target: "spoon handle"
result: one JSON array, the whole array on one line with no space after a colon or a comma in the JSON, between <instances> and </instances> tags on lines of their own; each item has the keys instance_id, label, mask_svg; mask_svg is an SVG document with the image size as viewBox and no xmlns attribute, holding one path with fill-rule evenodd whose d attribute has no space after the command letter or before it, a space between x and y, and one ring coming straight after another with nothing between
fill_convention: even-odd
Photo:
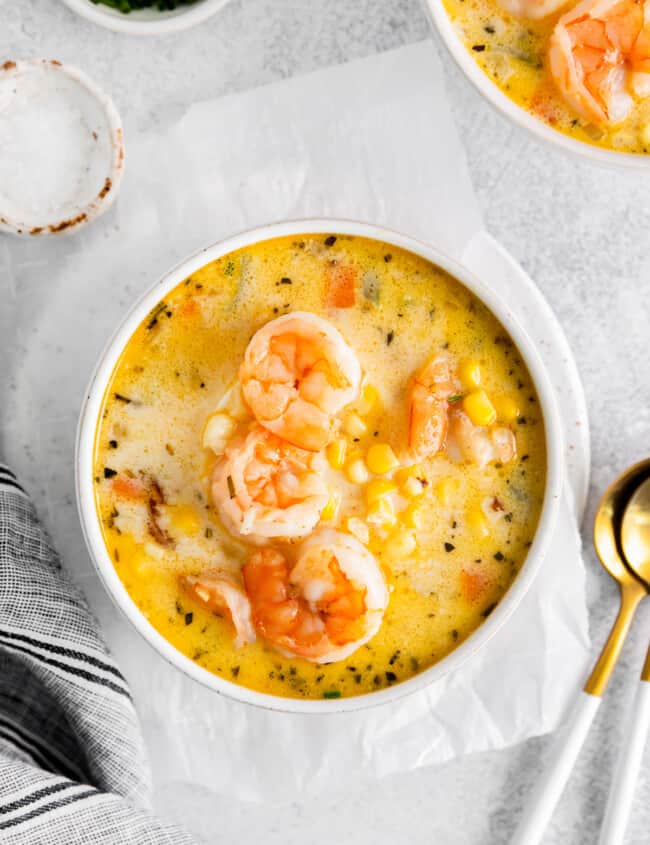
<instances>
[{"instance_id":1,"label":"spoon handle","mask_svg":"<svg viewBox=\"0 0 650 845\"><path fill-rule=\"evenodd\" d=\"M622 748L615 770L600 837L600 845L619 845L623 843L626 826L633 800L635 787L641 763L648 730L650 726L650 648L649 650L631 713L628 720Z\"/></svg>"},{"instance_id":2,"label":"spoon handle","mask_svg":"<svg viewBox=\"0 0 650 845\"><path fill-rule=\"evenodd\" d=\"M541 840L545 829L567 782L583 744L619 655L633 617L640 600L647 595L645 587L634 578L620 583L621 605L613 627L593 670L582 691L567 722L560 731L551 752L550 762L535 788L510 845L537 845Z\"/></svg>"},{"instance_id":3,"label":"spoon handle","mask_svg":"<svg viewBox=\"0 0 650 845\"><path fill-rule=\"evenodd\" d=\"M588 732L601 700L600 697L581 691L570 717L556 737L549 762L532 795L529 799L525 812L511 841L511 845L537 845L541 840L548 822L563 791Z\"/></svg>"}]
</instances>

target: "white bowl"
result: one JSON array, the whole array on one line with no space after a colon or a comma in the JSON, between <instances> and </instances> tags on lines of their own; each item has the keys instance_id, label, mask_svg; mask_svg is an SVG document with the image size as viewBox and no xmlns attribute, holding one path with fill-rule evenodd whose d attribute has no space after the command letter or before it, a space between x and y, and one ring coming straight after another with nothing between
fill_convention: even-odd
<instances>
[{"instance_id":1,"label":"white bowl","mask_svg":"<svg viewBox=\"0 0 650 845\"><path fill-rule=\"evenodd\" d=\"M90 21L116 32L137 35L160 35L183 31L205 21L226 4L229 0L198 0L193 5L181 6L172 11L160 11L156 8L138 10L125 14L102 4L96 4L88 0L62 0L70 9Z\"/></svg>"},{"instance_id":2,"label":"white bowl","mask_svg":"<svg viewBox=\"0 0 650 845\"><path fill-rule=\"evenodd\" d=\"M88 548L99 575L110 595L138 631L169 662L209 688L243 702L286 712L319 713L350 711L394 700L434 682L450 671L457 670L467 658L483 646L511 615L532 583L542 563L554 531L562 486L563 470L562 430L554 393L544 366L531 340L516 321L507 304L466 269L433 247L392 230L355 221L332 219L313 219L284 222L265 226L236 235L209 247L188 258L158 281L131 309L101 355L83 404L78 431L75 468L77 499L82 527ZM259 693L212 674L174 648L148 621L133 601L117 574L104 542L95 505L93 473L94 440L104 394L116 364L135 329L158 302L183 280L210 262L247 245L278 237L312 233L337 233L377 239L412 252L437 265L457 279L482 300L500 321L519 349L536 387L544 417L547 455L547 475L543 507L535 537L526 559L510 588L483 624L466 640L438 663L414 677L388 688L356 697L328 700L299 700Z\"/></svg>"},{"instance_id":3,"label":"white bowl","mask_svg":"<svg viewBox=\"0 0 650 845\"><path fill-rule=\"evenodd\" d=\"M23 236L49 236L75 232L108 209L118 194L124 170L123 132L120 118L110 98L91 79L78 69L51 59L34 59L23 61L6 61L0 65L0 231Z\"/></svg>"},{"instance_id":4,"label":"white bowl","mask_svg":"<svg viewBox=\"0 0 650 845\"><path fill-rule=\"evenodd\" d=\"M432 21L450 54L468 79L488 102L515 124L527 130L544 142L563 149L584 159L588 159L601 165L616 168L636 169L650 167L650 155L620 152L599 147L574 139L557 130L535 117L504 94L495 82L489 78L472 56L456 31L450 18L441 0L425 0L425 5L429 12Z\"/></svg>"}]
</instances>

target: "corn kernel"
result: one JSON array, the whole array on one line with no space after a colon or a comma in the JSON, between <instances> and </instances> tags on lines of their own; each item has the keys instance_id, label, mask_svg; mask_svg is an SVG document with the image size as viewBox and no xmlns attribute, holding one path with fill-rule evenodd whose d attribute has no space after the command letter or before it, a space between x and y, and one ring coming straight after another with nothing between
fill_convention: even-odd
<instances>
[{"instance_id":1,"label":"corn kernel","mask_svg":"<svg viewBox=\"0 0 650 845\"><path fill-rule=\"evenodd\" d=\"M457 480L452 478L443 478L435 485L435 491L438 498L442 505L447 506L451 505L454 497L458 490L459 485Z\"/></svg>"},{"instance_id":2,"label":"corn kernel","mask_svg":"<svg viewBox=\"0 0 650 845\"><path fill-rule=\"evenodd\" d=\"M368 526L364 521L357 517L347 517L346 526L349 532L365 545L369 543L370 538Z\"/></svg>"},{"instance_id":3,"label":"corn kernel","mask_svg":"<svg viewBox=\"0 0 650 845\"><path fill-rule=\"evenodd\" d=\"M481 370L480 365L476 360L466 359L459 364L458 375L465 389L472 390L478 388L481 382Z\"/></svg>"},{"instance_id":4,"label":"corn kernel","mask_svg":"<svg viewBox=\"0 0 650 845\"><path fill-rule=\"evenodd\" d=\"M327 503L321 512L321 521L333 521L337 515L340 503L341 497L339 492L335 490L331 493Z\"/></svg>"},{"instance_id":5,"label":"corn kernel","mask_svg":"<svg viewBox=\"0 0 650 845\"><path fill-rule=\"evenodd\" d=\"M393 504L391 500L386 497L381 497L368 507L367 518L367 522L377 525L381 525L394 524L396 520Z\"/></svg>"},{"instance_id":6,"label":"corn kernel","mask_svg":"<svg viewBox=\"0 0 650 845\"><path fill-rule=\"evenodd\" d=\"M229 414L222 412L216 412L209 417L203 429L202 442L204 448L210 448L215 454L220 455L225 451L226 444L236 428L236 422Z\"/></svg>"},{"instance_id":7,"label":"corn kernel","mask_svg":"<svg viewBox=\"0 0 650 845\"><path fill-rule=\"evenodd\" d=\"M515 399L510 396L502 395L503 396L498 396L493 399L493 404L497 413L498 418L502 421L508 423L512 422L520 416L520 409Z\"/></svg>"},{"instance_id":8,"label":"corn kernel","mask_svg":"<svg viewBox=\"0 0 650 845\"><path fill-rule=\"evenodd\" d=\"M416 503L411 503L401 514L401 518L404 525L410 528L418 530L422 528L423 516L423 510L421 505Z\"/></svg>"},{"instance_id":9,"label":"corn kernel","mask_svg":"<svg viewBox=\"0 0 650 845\"><path fill-rule=\"evenodd\" d=\"M360 458L356 458L347 464L345 470L348 480L356 484L363 484L368 480L369 474L364 461Z\"/></svg>"},{"instance_id":10,"label":"corn kernel","mask_svg":"<svg viewBox=\"0 0 650 845\"><path fill-rule=\"evenodd\" d=\"M347 445L346 441L343 439L337 439L328 444L326 448L326 455L330 465L334 469L340 469L343 467L345 460Z\"/></svg>"},{"instance_id":11,"label":"corn kernel","mask_svg":"<svg viewBox=\"0 0 650 845\"><path fill-rule=\"evenodd\" d=\"M424 492L424 486L421 480L415 477L411 476L403 483L400 489L403 495L411 498L419 496Z\"/></svg>"},{"instance_id":12,"label":"corn kernel","mask_svg":"<svg viewBox=\"0 0 650 845\"><path fill-rule=\"evenodd\" d=\"M366 462L368 467L373 473L380 474L385 474L399 467L399 462L393 450L389 444L381 443L376 443L369 448L366 457Z\"/></svg>"},{"instance_id":13,"label":"corn kernel","mask_svg":"<svg viewBox=\"0 0 650 845\"><path fill-rule=\"evenodd\" d=\"M391 479L372 479L366 487L366 500L368 505L372 505L377 500L397 490L397 485Z\"/></svg>"},{"instance_id":14,"label":"corn kernel","mask_svg":"<svg viewBox=\"0 0 650 845\"><path fill-rule=\"evenodd\" d=\"M463 401L464 409L473 424L479 426L488 426L493 424L497 418L497 413L485 390L479 389L472 392L465 397Z\"/></svg>"},{"instance_id":15,"label":"corn kernel","mask_svg":"<svg viewBox=\"0 0 650 845\"><path fill-rule=\"evenodd\" d=\"M384 547L386 552L389 556L402 558L411 555L415 550L417 546L415 538L411 532L397 529L391 533L386 542Z\"/></svg>"},{"instance_id":16,"label":"corn kernel","mask_svg":"<svg viewBox=\"0 0 650 845\"><path fill-rule=\"evenodd\" d=\"M169 508L169 514L171 523L173 527L183 534L188 535L193 535L197 533L202 525L198 514L194 507L187 505L177 505Z\"/></svg>"},{"instance_id":17,"label":"corn kernel","mask_svg":"<svg viewBox=\"0 0 650 845\"><path fill-rule=\"evenodd\" d=\"M379 395L377 390L372 384L366 384L362 390L358 406L360 414L365 415L371 411L379 399Z\"/></svg>"},{"instance_id":18,"label":"corn kernel","mask_svg":"<svg viewBox=\"0 0 650 845\"><path fill-rule=\"evenodd\" d=\"M352 412L346 416L344 423L344 429L349 436L354 437L361 437L367 432L367 426L363 419L356 413Z\"/></svg>"},{"instance_id":19,"label":"corn kernel","mask_svg":"<svg viewBox=\"0 0 650 845\"><path fill-rule=\"evenodd\" d=\"M466 521L469 528L478 536L485 539L490 534L490 530L488 522L482 510L473 508L466 513Z\"/></svg>"},{"instance_id":20,"label":"corn kernel","mask_svg":"<svg viewBox=\"0 0 650 845\"><path fill-rule=\"evenodd\" d=\"M403 484L410 478L425 479L426 475L423 466L420 464L414 464L409 466L398 469L395 474L394 477L398 484Z\"/></svg>"}]
</instances>

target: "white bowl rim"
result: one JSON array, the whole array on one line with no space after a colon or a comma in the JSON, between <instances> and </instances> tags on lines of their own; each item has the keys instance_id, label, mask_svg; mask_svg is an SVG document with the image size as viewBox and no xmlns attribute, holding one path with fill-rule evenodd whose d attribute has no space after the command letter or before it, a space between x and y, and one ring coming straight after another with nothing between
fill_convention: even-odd
<instances>
[{"instance_id":1,"label":"white bowl rim","mask_svg":"<svg viewBox=\"0 0 650 845\"><path fill-rule=\"evenodd\" d=\"M138 18L136 12L124 14L88 0L62 0L67 7L85 19L115 32L140 36L164 35L183 31L205 21L226 5L229 0L200 0L195 4L174 10L174 14L156 11L160 18L151 20Z\"/></svg>"},{"instance_id":2,"label":"white bowl rim","mask_svg":"<svg viewBox=\"0 0 650 845\"><path fill-rule=\"evenodd\" d=\"M553 128L536 118L508 97L486 74L470 54L456 31L450 18L441 0L425 0L425 4L436 29L440 35L445 46L461 70L483 97L495 108L516 125L525 129L547 144L560 148L582 159L589 159L603 166L615 169L636 169L647 168L650 164L650 154L630 153L598 147L575 139Z\"/></svg>"},{"instance_id":3,"label":"white bowl rim","mask_svg":"<svg viewBox=\"0 0 650 845\"><path fill-rule=\"evenodd\" d=\"M241 232L200 250L169 271L141 296L125 316L100 357L83 400L77 434L75 462L75 481L78 507L83 534L97 572L107 591L135 628L161 656L195 680L232 699L276 711L317 714L354 711L394 701L417 690L421 690L456 669L490 639L512 614L536 577L553 536L563 484L563 436L555 394L543 363L533 343L505 303L487 286L461 265L433 246L382 226L344 219L311 218L268 224ZM544 417L547 460L547 474L543 506L537 529L527 556L513 583L487 619L460 645L437 663L413 677L387 688L355 697L317 700L287 698L258 692L234 683L208 671L177 650L151 625L131 598L116 571L103 539L95 507L93 468L95 433L104 394L116 363L136 327L165 295L187 277L215 259L241 248L273 238L328 233L366 237L408 250L441 267L477 296L489 308L512 338L523 358L535 385Z\"/></svg>"},{"instance_id":4,"label":"white bowl rim","mask_svg":"<svg viewBox=\"0 0 650 845\"><path fill-rule=\"evenodd\" d=\"M111 98L84 72L73 66L55 59L41 58L19 60L6 60L0 66L0 73L19 73L23 69L45 67L54 72L64 74L90 93L100 106L106 119L110 145L112 154L109 168L105 175L111 182L109 190L104 193L104 189L80 210L81 219L71 221L53 220L48 224L32 229L0 211L0 232L4 232L22 237L50 237L73 234L107 211L115 201L120 190L124 172L125 160L123 129L120 116Z\"/></svg>"}]
</instances>

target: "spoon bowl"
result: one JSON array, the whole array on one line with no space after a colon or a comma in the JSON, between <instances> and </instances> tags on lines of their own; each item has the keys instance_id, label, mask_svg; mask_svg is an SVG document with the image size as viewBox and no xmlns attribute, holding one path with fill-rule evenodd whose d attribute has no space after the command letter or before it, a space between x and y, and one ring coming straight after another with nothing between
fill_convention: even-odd
<instances>
[{"instance_id":1,"label":"spoon bowl","mask_svg":"<svg viewBox=\"0 0 650 845\"><path fill-rule=\"evenodd\" d=\"M631 563L624 554L621 539L623 518L627 507L640 484L650 477L650 459L646 459L629 468L616 479L605 491L598 506L594 523L594 544L599 558L603 566L614 579L621 583L638 580L631 568ZM644 584L649 590L650 574L648 572Z\"/></svg>"},{"instance_id":2,"label":"spoon bowl","mask_svg":"<svg viewBox=\"0 0 650 845\"><path fill-rule=\"evenodd\" d=\"M646 588L650 593L650 474L639 484L633 493L627 505L623 516L620 537L625 562L635 575L644 582Z\"/></svg>"}]
</instances>

